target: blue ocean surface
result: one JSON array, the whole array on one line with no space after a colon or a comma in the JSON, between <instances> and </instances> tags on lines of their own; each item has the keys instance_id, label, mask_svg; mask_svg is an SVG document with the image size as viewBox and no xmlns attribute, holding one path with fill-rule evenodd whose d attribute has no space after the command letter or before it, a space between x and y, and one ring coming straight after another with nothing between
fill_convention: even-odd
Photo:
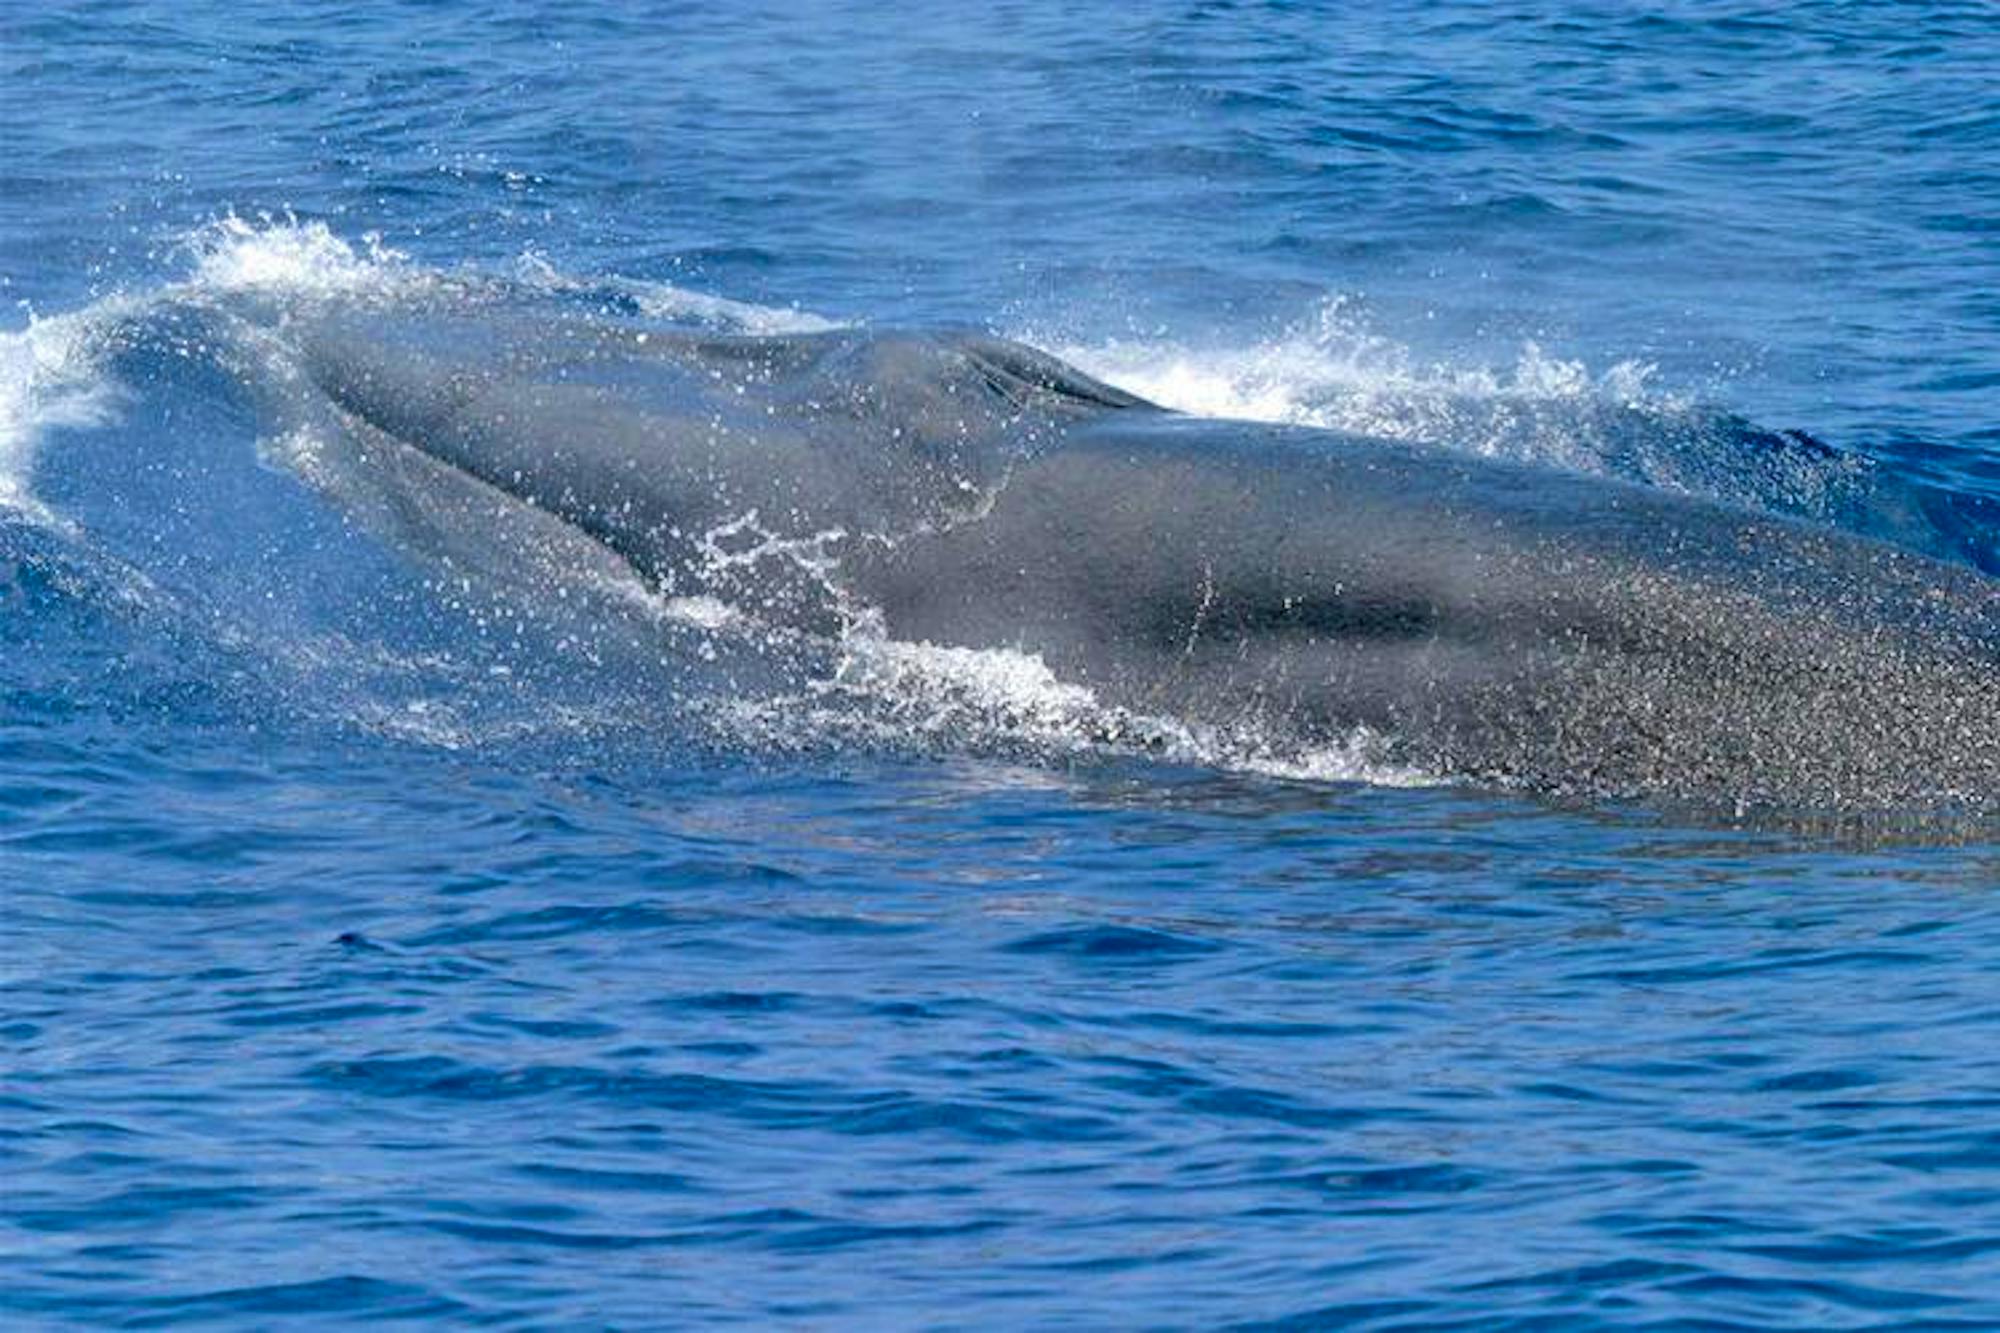
<instances>
[{"instance_id":1,"label":"blue ocean surface","mask_svg":"<svg viewBox=\"0 0 2000 1333\"><path fill-rule=\"evenodd\" d=\"M1848 523L1848 496L1902 496L1947 519L1960 560L1992 569L2000 524L2000 11L1980 3L1168 3L431 4L0 0L0 1324L9 1329L346 1326L656 1328L1984 1329L2000 1327L2000 857L1990 827L1893 837L1441 780L1346 747L1231 744L1165 717L1144 745L1111 741L1090 695L1033 655L848 636L806 677L730 632L732 607L663 600L561 540L415 550L355 460L270 406L290 389L289 316L316 301L381 308L444 289L655 329L755 335L837 328L971 328L1023 341L1180 411L1412 440ZM1791 462L1759 472L1745 438Z\"/></svg>"}]
</instances>

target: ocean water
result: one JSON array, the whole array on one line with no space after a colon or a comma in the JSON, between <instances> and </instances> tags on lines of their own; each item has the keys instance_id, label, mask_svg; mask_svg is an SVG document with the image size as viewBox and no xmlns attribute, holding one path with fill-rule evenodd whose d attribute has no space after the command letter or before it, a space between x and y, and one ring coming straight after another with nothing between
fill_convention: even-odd
<instances>
[{"instance_id":1,"label":"ocean water","mask_svg":"<svg viewBox=\"0 0 2000 1333\"><path fill-rule=\"evenodd\" d=\"M328 301L373 309L474 292L512 309L733 333L960 325L1020 339L1182 411L1407 438L1852 523L1848 497L1911 496L1951 519L1955 557L1992 569L2000 503L2000 15L1985 3L932 4L294 5L0 0L0 1323L9 1328L385 1326L1936 1329L2000 1328L2000 859L1989 831L1890 839L1443 782L1344 746L1242 745L1160 717L1143 745L1110 740L1094 699L1034 656L846 636L801 669L712 601L664 598L558 532L423 551L315 423L272 410L296 377L289 319ZM1778 443L1762 472L1733 449L1745 437Z\"/></svg>"}]
</instances>

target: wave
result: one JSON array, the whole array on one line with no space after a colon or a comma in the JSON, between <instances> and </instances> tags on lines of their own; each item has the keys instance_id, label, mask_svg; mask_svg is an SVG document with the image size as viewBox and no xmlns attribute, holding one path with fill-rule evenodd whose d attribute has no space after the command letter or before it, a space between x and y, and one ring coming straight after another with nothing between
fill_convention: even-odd
<instances>
[{"instance_id":1,"label":"wave","mask_svg":"<svg viewBox=\"0 0 2000 1333\"><path fill-rule=\"evenodd\" d=\"M1057 335L1050 350L1096 375L1173 409L1195 415L1299 425L1388 437L1450 442L1486 456L1532 456L1536 461L1590 466L1595 453L1574 437L1530 433L1540 413L1582 402L1672 413L1687 408L1686 400L1652 387L1657 370L1648 363L1624 359L1595 374L1584 363L1551 358L1533 341L1524 344L1512 366L1460 366L1423 362L1411 348L1370 328L1350 297L1326 298L1309 318L1286 328L1274 337L1242 345L1197 346L1170 340L1072 341ZM1041 341L1032 327L1018 331L1027 342ZM1489 410L1483 418L1470 409L1483 402Z\"/></svg>"},{"instance_id":2,"label":"wave","mask_svg":"<svg viewBox=\"0 0 2000 1333\"><path fill-rule=\"evenodd\" d=\"M113 385L103 374L93 346L93 332L111 323L117 313L104 303L84 313L46 317L30 315L26 328L0 333L0 510L44 522L54 522L54 514L33 495L32 472L41 442L49 432L65 428L82 429L103 423L112 412L115 396Z\"/></svg>"}]
</instances>

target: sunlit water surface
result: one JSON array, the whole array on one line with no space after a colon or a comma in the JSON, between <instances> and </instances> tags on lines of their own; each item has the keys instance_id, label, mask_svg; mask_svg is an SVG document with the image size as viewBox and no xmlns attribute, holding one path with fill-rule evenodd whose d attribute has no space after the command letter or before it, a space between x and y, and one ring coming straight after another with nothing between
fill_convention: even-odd
<instances>
[{"instance_id":1,"label":"sunlit water surface","mask_svg":"<svg viewBox=\"0 0 2000 1333\"><path fill-rule=\"evenodd\" d=\"M345 5L19 4L0 10L0 1317L10 1328L368 1323L632 1328L731 1322L759 1327L1978 1328L2000 1326L2000 859L1982 838L1890 840L1441 787L1345 752L1248 756L1178 732L1105 746L1075 694L1030 659L850 642L831 686L716 644L714 608L665 605L560 561L513 581L417 560L341 503L314 438L273 432L250 385L275 373L248 308L487 282L624 318L732 332L961 323L1027 340L1175 408L1384 434L1723 493L1742 483L1713 443L1731 421L1810 433L1858 475L1934 488L1974 516L1993 498L2000 357L2000 21L1985 4L938 5L893 17L867 5L427 7L372 0ZM1656 447L1637 461L1619 451L1634 420Z\"/></svg>"}]
</instances>

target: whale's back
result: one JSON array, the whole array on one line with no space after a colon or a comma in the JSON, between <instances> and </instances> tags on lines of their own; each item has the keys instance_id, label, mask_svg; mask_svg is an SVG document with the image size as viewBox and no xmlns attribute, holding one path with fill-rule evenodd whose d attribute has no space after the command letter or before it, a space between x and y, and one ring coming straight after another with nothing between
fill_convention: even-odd
<instances>
[{"instance_id":1,"label":"whale's back","mask_svg":"<svg viewBox=\"0 0 2000 1333\"><path fill-rule=\"evenodd\" d=\"M666 592L720 595L826 635L864 615L902 642L1028 652L1114 706L1306 743L1366 728L1396 761L1425 771L1554 791L1781 810L1866 811L1985 808L2000 798L2000 621L1993 583L1980 573L1846 532L1679 494L1403 442L1177 416L1101 384L1030 348L979 335L840 332L771 338L665 334L589 323L456 334L448 323L393 337L335 322L306 339L311 378L354 426L402 442L569 523L616 552Z\"/></svg>"}]
</instances>

